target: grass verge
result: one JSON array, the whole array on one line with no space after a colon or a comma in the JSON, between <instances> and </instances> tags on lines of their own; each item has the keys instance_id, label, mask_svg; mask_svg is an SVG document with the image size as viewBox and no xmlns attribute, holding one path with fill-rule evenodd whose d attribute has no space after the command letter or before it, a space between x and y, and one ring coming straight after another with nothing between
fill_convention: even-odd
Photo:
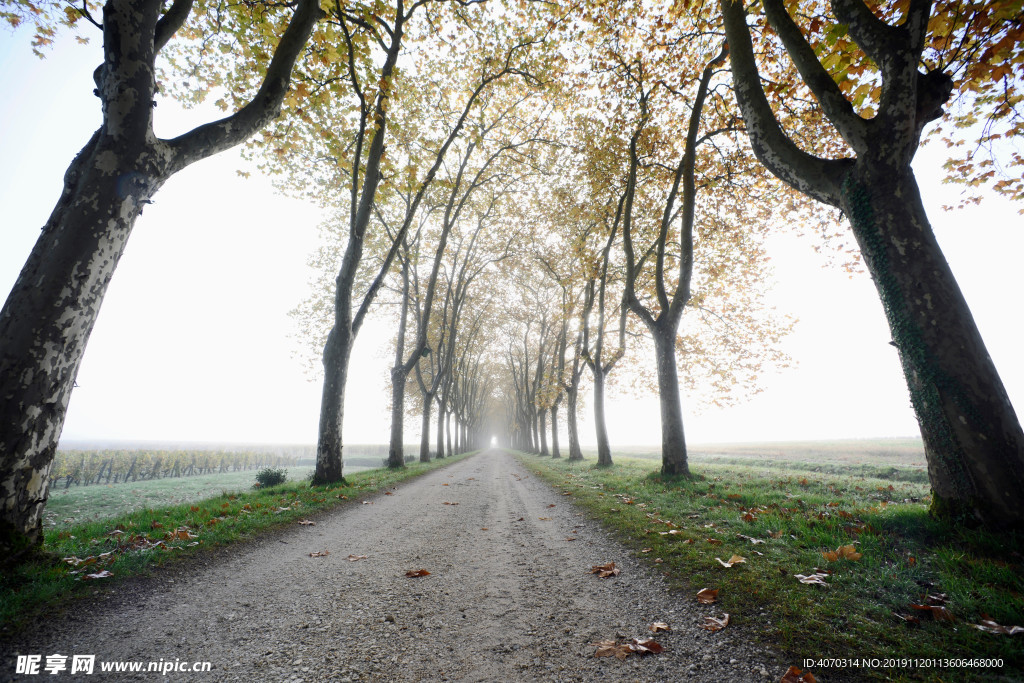
<instances>
[{"instance_id":1,"label":"grass verge","mask_svg":"<svg viewBox=\"0 0 1024 683\"><path fill-rule=\"evenodd\" d=\"M707 606L708 614L729 613L731 625L744 625L766 643L784 650L801 669L805 659L867 660L869 666L810 666L819 681L888 679L895 680L1024 680L1024 635L995 635L973 627L987 617L1002 626L1024 625L1024 535L996 534L936 522L927 513L927 486L917 483L846 475L770 469L762 465L697 464L692 480L663 478L652 461L617 459L614 468L597 469L592 462L574 463L519 454L521 462L597 518L680 589L693 594L703 588L719 590L717 604ZM860 556L852 559L829 555L848 545ZM802 583L795 575L818 576L821 583ZM976 666L984 660L1003 660L1000 667ZM745 560L724 567L735 557Z\"/></svg>"},{"instance_id":2,"label":"grass verge","mask_svg":"<svg viewBox=\"0 0 1024 683\"><path fill-rule=\"evenodd\" d=\"M344 505L356 504L360 498L472 455L465 454L426 463L413 463L400 470L372 469L348 475L344 486L312 486L307 482L288 482L268 489L225 492L201 501L138 510L106 519L46 532L44 547L47 557L6 572L0 578L0 628L6 636L39 615L67 605L69 601L111 589L126 578L149 575L155 568L206 554Z\"/></svg>"}]
</instances>

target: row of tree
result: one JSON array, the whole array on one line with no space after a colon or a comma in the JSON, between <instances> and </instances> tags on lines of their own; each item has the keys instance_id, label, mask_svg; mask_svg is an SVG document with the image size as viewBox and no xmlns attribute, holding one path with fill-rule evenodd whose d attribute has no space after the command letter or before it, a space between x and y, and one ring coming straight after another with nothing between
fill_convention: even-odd
<instances>
[{"instance_id":1,"label":"row of tree","mask_svg":"<svg viewBox=\"0 0 1024 683\"><path fill-rule=\"evenodd\" d=\"M1019 3L904 0L763 1L749 13L744 3L644 2L491 3L461 0L193 4L191 0L107 0L98 19L87 2L79 10L33 0L5 0L5 19L35 21L42 46L61 24L102 27L105 61L94 74L104 122L71 164L57 205L0 315L0 550L15 559L41 542L41 513L71 388L107 285L141 209L168 178L188 164L253 137L250 151L287 192L314 200L333 213L318 257L321 285L300 314L322 352L324 380L314 483L342 481L342 430L350 351L368 315L383 308L395 322L390 465L402 466L406 394L416 394L423 425L420 458L430 458L429 427L436 406L436 454L474 448L492 433L504 433L520 447L546 452L549 418L556 451L560 405L566 400L570 457L580 453L575 418L581 377L591 375L600 465L612 463L602 412L607 377L630 361L643 335L652 339L661 407L664 474L688 474L678 373L721 398L735 387L753 391L762 366L786 362L775 344L790 325L761 304L765 234L787 223L829 225L814 200L844 214L883 302L924 438L937 511L1000 525L1024 523L1017 491L1024 482L1024 434L928 223L910 165L926 126L955 104L938 129L958 140L956 128L984 120L976 152L949 160L953 178L1021 197L1020 156L1003 157L996 139L1020 139L1021 22ZM153 97L161 83L187 101L214 92L227 116L167 141L153 135Z\"/></svg>"}]
</instances>

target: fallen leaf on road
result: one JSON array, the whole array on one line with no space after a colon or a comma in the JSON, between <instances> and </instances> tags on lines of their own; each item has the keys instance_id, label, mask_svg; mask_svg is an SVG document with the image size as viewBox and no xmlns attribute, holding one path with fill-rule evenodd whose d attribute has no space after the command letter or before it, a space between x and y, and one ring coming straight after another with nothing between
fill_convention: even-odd
<instances>
[{"instance_id":1,"label":"fallen leaf on road","mask_svg":"<svg viewBox=\"0 0 1024 683\"><path fill-rule=\"evenodd\" d=\"M516 520L517 521L524 521L524 519L525 518L521 517Z\"/></svg>"},{"instance_id":2,"label":"fallen leaf on road","mask_svg":"<svg viewBox=\"0 0 1024 683\"><path fill-rule=\"evenodd\" d=\"M574 537L567 537L566 536L565 541L574 541L577 539Z\"/></svg>"},{"instance_id":3,"label":"fallen leaf on road","mask_svg":"<svg viewBox=\"0 0 1024 683\"><path fill-rule=\"evenodd\" d=\"M446 501L442 504L452 506L456 506L460 504L457 502L450 502Z\"/></svg>"},{"instance_id":4,"label":"fallen leaf on road","mask_svg":"<svg viewBox=\"0 0 1024 683\"><path fill-rule=\"evenodd\" d=\"M642 640L634 638L629 645L630 649L637 653L642 655L647 654L659 654L664 650L663 646L652 639Z\"/></svg>"},{"instance_id":5,"label":"fallen leaf on road","mask_svg":"<svg viewBox=\"0 0 1024 683\"><path fill-rule=\"evenodd\" d=\"M727 562L718 557L714 558L725 568L730 568L736 564L742 563L746 563L746 558L738 555L733 555Z\"/></svg>"},{"instance_id":6,"label":"fallen leaf on road","mask_svg":"<svg viewBox=\"0 0 1024 683\"><path fill-rule=\"evenodd\" d=\"M490 529L487 527L482 527L481 530L486 531Z\"/></svg>"},{"instance_id":7,"label":"fallen leaf on road","mask_svg":"<svg viewBox=\"0 0 1024 683\"><path fill-rule=\"evenodd\" d=\"M409 578L421 577L430 575L430 572L424 569L420 569L418 570L410 570L406 572L405 576Z\"/></svg>"},{"instance_id":8,"label":"fallen leaf on road","mask_svg":"<svg viewBox=\"0 0 1024 683\"><path fill-rule=\"evenodd\" d=\"M441 485L445 486L449 486L449 483L444 483Z\"/></svg>"},{"instance_id":9,"label":"fallen leaf on road","mask_svg":"<svg viewBox=\"0 0 1024 683\"><path fill-rule=\"evenodd\" d=\"M327 556L331 553L330 552L326 550L322 551L319 551L311 553L309 553L309 557L322 557Z\"/></svg>"},{"instance_id":10,"label":"fallen leaf on road","mask_svg":"<svg viewBox=\"0 0 1024 683\"><path fill-rule=\"evenodd\" d=\"M387 491L385 491L384 495L390 496L394 495L393 492Z\"/></svg>"},{"instance_id":11,"label":"fallen leaf on road","mask_svg":"<svg viewBox=\"0 0 1024 683\"><path fill-rule=\"evenodd\" d=\"M542 521L549 521L552 519L548 517L539 517L538 519Z\"/></svg>"},{"instance_id":12,"label":"fallen leaf on road","mask_svg":"<svg viewBox=\"0 0 1024 683\"><path fill-rule=\"evenodd\" d=\"M350 554L347 559L351 562L353 562L361 560L368 559L368 556L364 555L358 555Z\"/></svg>"},{"instance_id":13,"label":"fallen leaf on road","mask_svg":"<svg viewBox=\"0 0 1024 683\"><path fill-rule=\"evenodd\" d=\"M811 672L804 673L798 668L794 666L791 666L784 675L780 682L781 683L817 683L815 678Z\"/></svg>"},{"instance_id":14,"label":"fallen leaf on road","mask_svg":"<svg viewBox=\"0 0 1024 683\"><path fill-rule=\"evenodd\" d=\"M613 656L621 660L633 653L627 644L620 644L615 641L605 640L593 644L598 648L594 656L598 657Z\"/></svg>"},{"instance_id":15,"label":"fallen leaf on road","mask_svg":"<svg viewBox=\"0 0 1024 683\"><path fill-rule=\"evenodd\" d=\"M556 504L552 503L553 504L550 504L546 507L551 508L556 507Z\"/></svg>"},{"instance_id":16,"label":"fallen leaf on road","mask_svg":"<svg viewBox=\"0 0 1024 683\"><path fill-rule=\"evenodd\" d=\"M614 562L609 562L605 564L593 566L591 572L597 574L599 578L606 578L620 575L620 569L616 567Z\"/></svg>"},{"instance_id":17,"label":"fallen leaf on road","mask_svg":"<svg viewBox=\"0 0 1024 683\"><path fill-rule=\"evenodd\" d=\"M705 588L696 593L697 601L703 604L712 604L717 601L718 589L711 589Z\"/></svg>"},{"instance_id":18,"label":"fallen leaf on road","mask_svg":"<svg viewBox=\"0 0 1024 683\"><path fill-rule=\"evenodd\" d=\"M729 614L725 613L721 618L716 618L712 616L704 616L705 623L700 626L702 628L711 632L716 632L725 628L729 623Z\"/></svg>"},{"instance_id":19,"label":"fallen leaf on road","mask_svg":"<svg viewBox=\"0 0 1024 683\"><path fill-rule=\"evenodd\" d=\"M988 615L983 613L981 623L979 624L972 624L975 628L988 633L999 635L1015 635L1024 633L1024 627L1018 626L1003 626L991 619Z\"/></svg>"},{"instance_id":20,"label":"fallen leaf on road","mask_svg":"<svg viewBox=\"0 0 1024 683\"><path fill-rule=\"evenodd\" d=\"M373 502L371 501L365 501L366 500L362 501L363 506L364 505L373 505Z\"/></svg>"},{"instance_id":21,"label":"fallen leaf on road","mask_svg":"<svg viewBox=\"0 0 1024 683\"><path fill-rule=\"evenodd\" d=\"M670 625L665 622L655 622L648 627L652 632L657 633L663 631L670 631L671 629Z\"/></svg>"},{"instance_id":22,"label":"fallen leaf on road","mask_svg":"<svg viewBox=\"0 0 1024 683\"><path fill-rule=\"evenodd\" d=\"M306 526L312 526L316 523L307 519L303 519L298 521L298 524Z\"/></svg>"}]
</instances>

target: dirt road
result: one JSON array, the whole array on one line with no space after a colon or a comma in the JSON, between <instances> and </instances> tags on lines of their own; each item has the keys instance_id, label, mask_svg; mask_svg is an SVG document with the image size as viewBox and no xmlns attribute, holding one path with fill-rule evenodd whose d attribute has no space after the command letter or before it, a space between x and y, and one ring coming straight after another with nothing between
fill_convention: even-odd
<instances>
[{"instance_id":1,"label":"dirt road","mask_svg":"<svg viewBox=\"0 0 1024 683\"><path fill-rule=\"evenodd\" d=\"M748 644L735 626L713 634L698 627L714 608L697 604L692 596L669 593L657 575L634 561L632 555L574 509L567 499L527 473L511 455L490 451L431 473L357 505L320 517L316 523L229 551L206 566L191 567L55 621L36 633L25 634L5 659L0 680L14 672L14 654L65 655L96 654L96 673L91 676L35 675L20 680L313 681L677 681L777 681L786 667L762 649ZM650 636L649 624L668 621L673 631L655 636L667 650L661 654L620 660L594 657L597 640ZM100 661L160 661L212 663L210 673L99 674ZM588 572L591 566L611 561L621 567L621 575L603 580ZM407 570L429 570L429 576L406 578ZM349 555L366 555L367 559L349 562ZM327 550L328 556L310 557L310 553Z\"/></svg>"}]
</instances>

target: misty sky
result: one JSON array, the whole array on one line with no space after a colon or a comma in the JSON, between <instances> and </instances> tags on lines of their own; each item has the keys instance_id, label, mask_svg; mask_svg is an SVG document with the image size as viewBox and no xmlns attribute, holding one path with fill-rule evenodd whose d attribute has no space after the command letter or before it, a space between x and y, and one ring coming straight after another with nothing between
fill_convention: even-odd
<instances>
[{"instance_id":1,"label":"misty sky","mask_svg":"<svg viewBox=\"0 0 1024 683\"><path fill-rule=\"evenodd\" d=\"M304 261L315 246L318 208L276 196L267 180L238 178L238 153L230 152L192 166L170 180L140 218L107 295L80 372L64 431L64 439L107 439L314 443L318 418L320 386L305 376L287 313L305 294L309 273ZM800 366L765 379L765 392L739 408L694 414L684 395L686 430L690 441L783 440L917 435L917 428L894 349L870 278L824 269L810 242L783 236L772 240L776 307L802 321L784 345ZM64 170L99 122L99 101L93 96L91 74L99 60L97 46L61 46L43 62L30 54L28 31L0 32L0 119L4 133L0 139L0 293L6 296L59 194ZM942 150L923 150L915 164L929 214L1015 406L1024 406L1024 363L1019 359L1021 275L1016 262L1024 251L1024 237L1016 208L996 198L971 211L944 214L938 207L960 190L936 183ZM389 330L379 325L367 325L356 348L346 410L347 443L387 442L387 374ZM608 407L612 444L660 442L654 386L643 396L613 391ZM157 108L158 134L170 135L203 120L163 99ZM591 442L587 401L581 437ZM408 442L417 440L415 427L406 431Z\"/></svg>"}]
</instances>

